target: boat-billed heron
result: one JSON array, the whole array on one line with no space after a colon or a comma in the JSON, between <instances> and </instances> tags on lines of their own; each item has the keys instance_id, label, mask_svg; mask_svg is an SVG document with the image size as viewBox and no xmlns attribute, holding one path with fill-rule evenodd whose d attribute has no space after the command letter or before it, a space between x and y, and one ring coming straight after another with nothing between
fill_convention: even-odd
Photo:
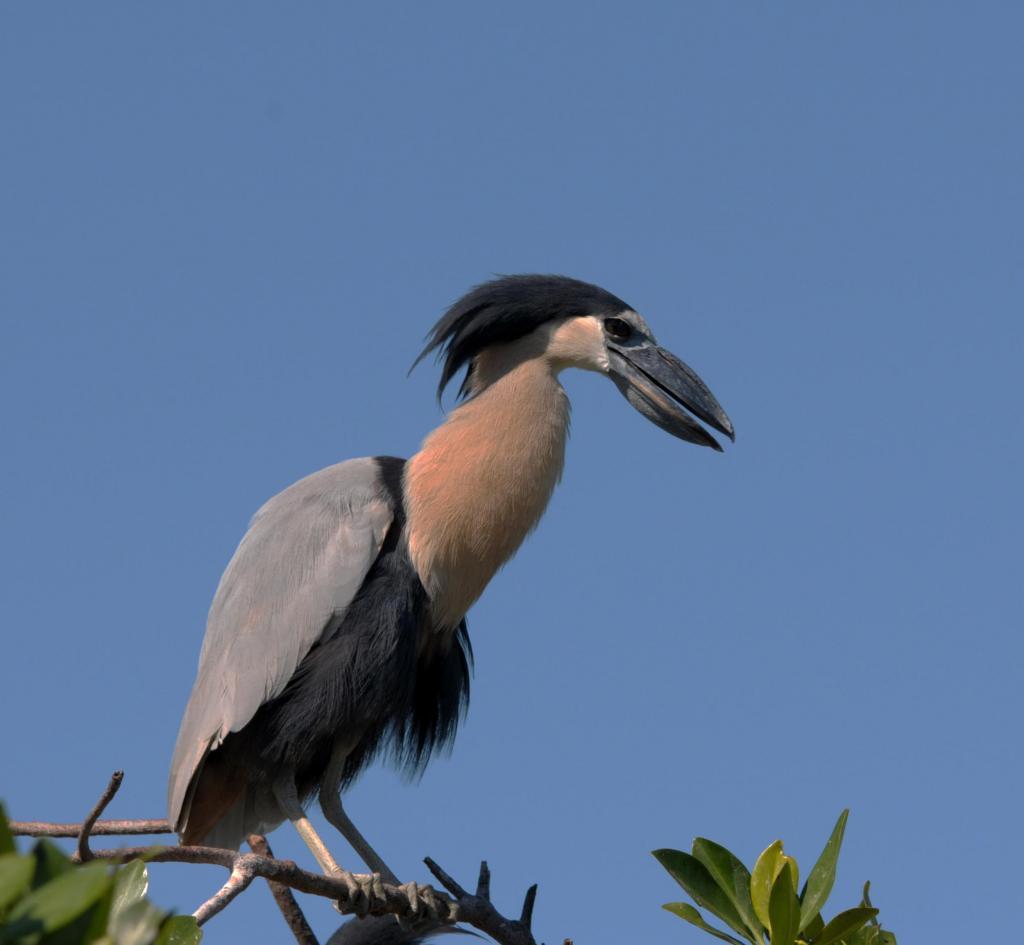
<instances>
[{"instance_id":1,"label":"boat-billed heron","mask_svg":"<svg viewBox=\"0 0 1024 945\"><path fill-rule=\"evenodd\" d=\"M468 702L471 652L465 616L491 579L537 524L562 473L571 408L558 376L569 367L606 374L635 408L669 434L719 451L720 445L698 420L733 439L731 420L695 372L658 344L643 318L627 303L595 285L560 276L516 275L481 284L455 303L433 328L421 357L435 351L442 365L438 395L463 367L459 403L412 458L375 457L349 460L314 473L272 498L258 511L221 579L210 610L197 675L179 732L169 779L169 816L184 842L236 848L249 833L263 833L291 819L325 871L343 872L304 814L303 804L318 793L323 812L370 868L392 883L395 876L355 828L343 809L340 793L376 755L388 753L407 769L421 770L436 749L449 745Z\"/></svg>"}]
</instances>

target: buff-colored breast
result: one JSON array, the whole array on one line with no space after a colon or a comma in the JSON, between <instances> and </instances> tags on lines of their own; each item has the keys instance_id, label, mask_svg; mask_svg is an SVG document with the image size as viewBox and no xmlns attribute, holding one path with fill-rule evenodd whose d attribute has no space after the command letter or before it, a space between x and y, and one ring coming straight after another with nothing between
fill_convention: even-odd
<instances>
[{"instance_id":1,"label":"buff-colored breast","mask_svg":"<svg viewBox=\"0 0 1024 945\"><path fill-rule=\"evenodd\" d=\"M411 557L431 600L433 616L442 626L455 627L499 568L506 563L540 519L562 472L569 421L569 402L550 363L542 358L525 360L509 369L451 414L447 422L428 436L421 451L408 462L406 473L407 539ZM483 374L489 365L479 364L477 369Z\"/></svg>"}]
</instances>

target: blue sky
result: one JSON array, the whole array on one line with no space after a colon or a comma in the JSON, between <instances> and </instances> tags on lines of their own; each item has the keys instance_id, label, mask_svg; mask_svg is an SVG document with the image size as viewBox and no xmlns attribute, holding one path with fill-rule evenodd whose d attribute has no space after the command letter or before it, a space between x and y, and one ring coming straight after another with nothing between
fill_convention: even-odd
<instances>
[{"instance_id":1,"label":"blue sky","mask_svg":"<svg viewBox=\"0 0 1024 945\"><path fill-rule=\"evenodd\" d=\"M1024 301L1024 62L1019 4L747 3L6 4L0 12L0 258L0 371L4 771L0 791L18 817L79 819L118 766L128 773L112 815L162 816L166 771L215 585L251 514L266 498L308 472L353 455L410 454L439 419L431 364L405 374L434 318L464 289L496 272L558 271L600 283L641 310L659 338L705 378L737 424L738 442L722 456L674 440L643 420L598 376L566 376L575 418L565 478L542 525L469 615L477 662L472 710L453 752L414 786L378 767L351 794L351 815L402 876L425 879L424 854L465 880L488 857L500 906L514 912L527 885L538 881L537 933L549 942L698 942L702 935L657 908L678 895L647 851L710 835L750 859L778 835L808 867L842 806L853 808L835 896L842 906L869 877L884 920L908 941L954 941L1007 935L1019 906L1021 655L1021 366ZM256 887L207 928L209 943L289 940L267 892ZM155 899L191 911L222 879L216 869L154 868ZM337 922L329 905L311 900L306 913L324 939ZM285 827L271 837L279 854L310 860Z\"/></svg>"}]
</instances>

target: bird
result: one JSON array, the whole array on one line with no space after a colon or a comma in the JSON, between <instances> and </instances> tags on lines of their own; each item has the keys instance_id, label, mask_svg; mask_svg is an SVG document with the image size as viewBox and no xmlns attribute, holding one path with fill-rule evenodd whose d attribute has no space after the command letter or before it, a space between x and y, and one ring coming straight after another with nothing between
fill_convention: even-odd
<instances>
[{"instance_id":1,"label":"bird","mask_svg":"<svg viewBox=\"0 0 1024 945\"><path fill-rule=\"evenodd\" d=\"M250 833L265 833L290 820L326 874L347 875L305 814L308 803L317 796L323 813L368 867L387 882L399 881L347 815L341 795L376 757L387 756L408 772L421 772L434 753L449 748L468 705L473 655L465 615L540 520L563 471L571 408L559 376L565 369L583 369L608 376L634 408L659 427L684 441L721 451L721 444L700 422L735 441L734 425L699 375L657 342L642 315L603 287L562 275L522 274L496 277L473 288L450 306L430 332L413 368L432 353L441 367L437 398L462 371L456 404L410 459L382 456L351 459L313 473L283 490L259 508L221 578L210 609L195 681L181 723L169 775L168 814L181 842L236 849Z\"/></svg>"}]
</instances>

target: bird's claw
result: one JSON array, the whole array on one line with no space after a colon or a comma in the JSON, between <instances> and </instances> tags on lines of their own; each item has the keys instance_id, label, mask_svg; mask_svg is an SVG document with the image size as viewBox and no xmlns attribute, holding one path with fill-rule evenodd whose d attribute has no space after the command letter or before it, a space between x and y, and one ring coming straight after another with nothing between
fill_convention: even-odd
<instances>
[{"instance_id":1,"label":"bird's claw","mask_svg":"<svg viewBox=\"0 0 1024 945\"><path fill-rule=\"evenodd\" d=\"M413 881L397 887L404 893L409 903L410 911L408 915L398 917L399 924L406 930L411 930L420 926L425 920L435 924L441 920L443 908L434 889L430 885L422 886Z\"/></svg>"},{"instance_id":2,"label":"bird's claw","mask_svg":"<svg viewBox=\"0 0 1024 945\"><path fill-rule=\"evenodd\" d=\"M447 912L446 906L438 896L432 886L428 885L420 888L420 899L424 906L426 916L431 919L439 921L444 917Z\"/></svg>"},{"instance_id":3,"label":"bird's claw","mask_svg":"<svg viewBox=\"0 0 1024 945\"><path fill-rule=\"evenodd\" d=\"M355 874L342 870L335 875L346 886L347 902L338 901L335 907L341 914L352 914L360 918L372 913L382 914L387 904L387 899L380 873L366 874Z\"/></svg>"}]
</instances>

